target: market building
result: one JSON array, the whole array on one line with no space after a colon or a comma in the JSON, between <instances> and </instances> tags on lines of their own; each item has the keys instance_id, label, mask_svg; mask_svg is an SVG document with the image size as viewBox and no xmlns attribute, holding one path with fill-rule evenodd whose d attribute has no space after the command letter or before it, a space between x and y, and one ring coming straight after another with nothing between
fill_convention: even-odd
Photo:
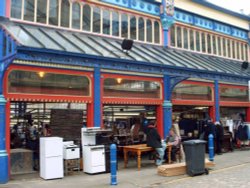
<instances>
[{"instance_id":1,"label":"market building","mask_svg":"<svg viewBox=\"0 0 250 188\"><path fill-rule=\"evenodd\" d=\"M11 134L14 130L20 128L19 133L24 140L18 144L20 148L27 145L26 124L33 125L38 129L49 123L53 134L69 139L78 139L81 126L94 127L131 127L136 116L143 112L147 112L148 118L157 120L158 130L163 137L167 135L172 125L172 119L177 118L182 114L200 119L205 118L204 114L208 114L215 122L225 118L234 118L237 113L250 122L249 83L250 74L248 70L249 56L249 16L233 12L214 5L206 1L190 0L70 0L2 0L0 4L0 60L1 65L0 104L0 162L2 169L0 173L0 182L4 183L9 180L11 163L10 158L12 141Z\"/></svg>"}]
</instances>

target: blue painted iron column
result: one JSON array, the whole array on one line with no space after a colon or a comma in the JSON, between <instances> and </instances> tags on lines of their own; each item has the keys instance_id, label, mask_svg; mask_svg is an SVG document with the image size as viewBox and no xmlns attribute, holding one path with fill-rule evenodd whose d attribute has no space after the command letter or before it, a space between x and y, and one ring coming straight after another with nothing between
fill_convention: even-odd
<instances>
[{"instance_id":1,"label":"blue painted iron column","mask_svg":"<svg viewBox=\"0 0 250 188\"><path fill-rule=\"evenodd\" d=\"M169 133L169 131L172 125L172 111L171 94L171 88L170 77L168 75L164 75L164 94L163 111L163 127L164 139Z\"/></svg>"},{"instance_id":2,"label":"blue painted iron column","mask_svg":"<svg viewBox=\"0 0 250 188\"><path fill-rule=\"evenodd\" d=\"M220 121L220 109L219 102L220 98L219 93L219 84L218 80L215 80L214 83L214 88L215 102L215 121Z\"/></svg>"},{"instance_id":3,"label":"blue painted iron column","mask_svg":"<svg viewBox=\"0 0 250 188\"><path fill-rule=\"evenodd\" d=\"M161 22L163 30L163 46L165 47L169 45L168 36L169 29L174 22L174 16L173 18L174 12L174 1L172 2L168 2L168 5L166 1L167 0L162 0L161 7L161 12L160 14Z\"/></svg>"},{"instance_id":4,"label":"blue painted iron column","mask_svg":"<svg viewBox=\"0 0 250 188\"><path fill-rule=\"evenodd\" d=\"M94 102L93 100L94 104L94 127L100 127L101 125L101 114L102 116L101 112L102 108L101 107L101 76L100 68L95 68L94 71Z\"/></svg>"},{"instance_id":5,"label":"blue painted iron column","mask_svg":"<svg viewBox=\"0 0 250 188\"><path fill-rule=\"evenodd\" d=\"M3 95L3 80L4 70L4 66L3 61L2 63L4 53L6 53L5 51L3 54L3 49L4 42L3 44L4 38L4 33L1 29L0 32L0 168L1 166L0 175L0 184L7 183L9 179L9 175L8 156L6 149L6 111L5 107L6 105L6 101ZM3 5L1 2L0 5ZM0 10L2 7L0 6L1 7Z\"/></svg>"},{"instance_id":6,"label":"blue painted iron column","mask_svg":"<svg viewBox=\"0 0 250 188\"><path fill-rule=\"evenodd\" d=\"M0 16L1 16L5 17L6 15L6 0L0 0Z\"/></svg>"}]
</instances>

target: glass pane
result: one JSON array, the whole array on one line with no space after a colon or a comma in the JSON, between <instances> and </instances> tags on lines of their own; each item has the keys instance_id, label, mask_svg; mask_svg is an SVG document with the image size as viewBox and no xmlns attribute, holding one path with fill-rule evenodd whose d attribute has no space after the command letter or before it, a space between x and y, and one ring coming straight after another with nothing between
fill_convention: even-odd
<instances>
[{"instance_id":1,"label":"glass pane","mask_svg":"<svg viewBox=\"0 0 250 188\"><path fill-rule=\"evenodd\" d=\"M248 102L248 88L230 88L225 86L221 86L220 89L220 100L225 101L236 101L243 102L241 101Z\"/></svg>"},{"instance_id":2,"label":"glass pane","mask_svg":"<svg viewBox=\"0 0 250 188\"><path fill-rule=\"evenodd\" d=\"M100 8L94 7L93 10L93 32L98 33L100 33L100 25L101 27L100 22L101 20L100 15L101 17L100 12Z\"/></svg>"},{"instance_id":3,"label":"glass pane","mask_svg":"<svg viewBox=\"0 0 250 188\"><path fill-rule=\"evenodd\" d=\"M186 49L188 49L188 32L186 28L184 28L183 31L183 35L184 39L183 37L184 47Z\"/></svg>"},{"instance_id":4,"label":"glass pane","mask_svg":"<svg viewBox=\"0 0 250 188\"><path fill-rule=\"evenodd\" d=\"M219 37L217 38L218 48L218 55L222 55L221 50L221 37Z\"/></svg>"},{"instance_id":5,"label":"glass pane","mask_svg":"<svg viewBox=\"0 0 250 188\"><path fill-rule=\"evenodd\" d=\"M110 12L107 10L103 10L103 27L102 25L103 29L103 34L105 34L109 35L110 33Z\"/></svg>"},{"instance_id":6,"label":"glass pane","mask_svg":"<svg viewBox=\"0 0 250 188\"><path fill-rule=\"evenodd\" d=\"M248 44L245 44L245 52L246 60L248 60L248 52L249 48L248 50Z\"/></svg>"},{"instance_id":7,"label":"glass pane","mask_svg":"<svg viewBox=\"0 0 250 188\"><path fill-rule=\"evenodd\" d=\"M189 84L181 83L176 86L175 87L173 91L172 97L173 99L188 100L212 100L212 94L211 89L209 86L205 86L193 84Z\"/></svg>"},{"instance_id":8,"label":"glass pane","mask_svg":"<svg viewBox=\"0 0 250 188\"><path fill-rule=\"evenodd\" d=\"M83 96L90 96L90 84L88 79L86 76L70 75L61 74L53 73L37 72L33 72L18 70L14 70L10 72L8 77L9 81L8 90L9 93L15 93L38 94L60 95Z\"/></svg>"},{"instance_id":9,"label":"glass pane","mask_svg":"<svg viewBox=\"0 0 250 188\"><path fill-rule=\"evenodd\" d=\"M216 54L217 54L216 42L216 38L213 34L212 39L213 37L213 53Z\"/></svg>"},{"instance_id":10,"label":"glass pane","mask_svg":"<svg viewBox=\"0 0 250 188\"><path fill-rule=\"evenodd\" d=\"M146 29L147 33L147 42L152 42L152 24L151 20L147 20L146 24L147 26L147 31Z\"/></svg>"},{"instance_id":11,"label":"glass pane","mask_svg":"<svg viewBox=\"0 0 250 188\"><path fill-rule=\"evenodd\" d=\"M145 31L144 23L144 19L143 18L139 18L139 39L140 41L144 41L144 29Z\"/></svg>"},{"instance_id":12,"label":"glass pane","mask_svg":"<svg viewBox=\"0 0 250 188\"><path fill-rule=\"evenodd\" d=\"M11 17L14 18L21 19L21 14L22 4L22 0L12 0L11 3Z\"/></svg>"},{"instance_id":13,"label":"glass pane","mask_svg":"<svg viewBox=\"0 0 250 188\"><path fill-rule=\"evenodd\" d=\"M72 28L76 29L80 29L80 17L81 13L80 8L80 4L78 3L73 3L72 6Z\"/></svg>"},{"instance_id":14,"label":"glass pane","mask_svg":"<svg viewBox=\"0 0 250 188\"><path fill-rule=\"evenodd\" d=\"M175 45L175 26L173 25L170 29L171 45L170 43L170 45L174 47Z\"/></svg>"},{"instance_id":15,"label":"glass pane","mask_svg":"<svg viewBox=\"0 0 250 188\"><path fill-rule=\"evenodd\" d=\"M161 98L161 94L160 83L158 82L151 81L133 80L118 78L106 78L104 81L104 97L108 97L131 98L155 98L159 99Z\"/></svg>"},{"instance_id":16,"label":"glass pane","mask_svg":"<svg viewBox=\"0 0 250 188\"><path fill-rule=\"evenodd\" d=\"M232 52L233 58L236 58L235 51L235 43L236 42L232 41Z\"/></svg>"},{"instance_id":17,"label":"glass pane","mask_svg":"<svg viewBox=\"0 0 250 188\"><path fill-rule=\"evenodd\" d=\"M227 40L227 47L228 53L228 57L231 57L231 41L229 40Z\"/></svg>"},{"instance_id":18,"label":"glass pane","mask_svg":"<svg viewBox=\"0 0 250 188\"><path fill-rule=\"evenodd\" d=\"M209 34L207 34L207 51L210 55L211 53L211 35Z\"/></svg>"},{"instance_id":19,"label":"glass pane","mask_svg":"<svg viewBox=\"0 0 250 188\"><path fill-rule=\"evenodd\" d=\"M181 28L179 27L177 27L177 47L182 48L182 41L181 36L182 36L181 32Z\"/></svg>"},{"instance_id":20,"label":"glass pane","mask_svg":"<svg viewBox=\"0 0 250 188\"><path fill-rule=\"evenodd\" d=\"M155 43L160 43L160 27L159 22L155 21L154 24L154 38L155 42L154 40Z\"/></svg>"},{"instance_id":21,"label":"glass pane","mask_svg":"<svg viewBox=\"0 0 250 188\"><path fill-rule=\"evenodd\" d=\"M37 0L37 22L42 23L46 23L47 15L47 1L41 0Z\"/></svg>"},{"instance_id":22,"label":"glass pane","mask_svg":"<svg viewBox=\"0 0 250 188\"><path fill-rule=\"evenodd\" d=\"M237 54L237 59L240 59L240 55L239 46L239 42L236 42L236 46Z\"/></svg>"},{"instance_id":23,"label":"glass pane","mask_svg":"<svg viewBox=\"0 0 250 188\"><path fill-rule=\"evenodd\" d=\"M49 10L49 24L54 25L58 25L58 7L59 9L58 5L59 7L58 2L58 0L50 0L49 3L50 1Z\"/></svg>"},{"instance_id":24,"label":"glass pane","mask_svg":"<svg viewBox=\"0 0 250 188\"><path fill-rule=\"evenodd\" d=\"M130 18L130 38L136 40L136 17L132 16Z\"/></svg>"},{"instance_id":25,"label":"glass pane","mask_svg":"<svg viewBox=\"0 0 250 188\"><path fill-rule=\"evenodd\" d=\"M200 51L200 34L197 30L196 33L196 51Z\"/></svg>"},{"instance_id":26,"label":"glass pane","mask_svg":"<svg viewBox=\"0 0 250 188\"><path fill-rule=\"evenodd\" d=\"M112 35L115 36L119 36L119 14L116 12L112 12Z\"/></svg>"},{"instance_id":27,"label":"glass pane","mask_svg":"<svg viewBox=\"0 0 250 188\"><path fill-rule=\"evenodd\" d=\"M3 37L3 44L2 53L3 57L7 55L6 53L7 45L7 39L5 35Z\"/></svg>"},{"instance_id":28,"label":"glass pane","mask_svg":"<svg viewBox=\"0 0 250 188\"><path fill-rule=\"evenodd\" d=\"M194 31L192 30L189 31L190 35L190 50L194 50Z\"/></svg>"},{"instance_id":29,"label":"glass pane","mask_svg":"<svg viewBox=\"0 0 250 188\"><path fill-rule=\"evenodd\" d=\"M223 56L226 56L226 49L227 51L226 46L226 39L225 38L222 39L223 41L222 40L223 44Z\"/></svg>"},{"instance_id":30,"label":"glass pane","mask_svg":"<svg viewBox=\"0 0 250 188\"><path fill-rule=\"evenodd\" d=\"M128 38L128 16L126 14L122 14L121 17L121 25L122 23L121 28L121 32L123 33L121 33L123 38Z\"/></svg>"},{"instance_id":31,"label":"glass pane","mask_svg":"<svg viewBox=\"0 0 250 188\"><path fill-rule=\"evenodd\" d=\"M33 21L34 21L34 0L24 0L24 20Z\"/></svg>"},{"instance_id":32,"label":"glass pane","mask_svg":"<svg viewBox=\"0 0 250 188\"><path fill-rule=\"evenodd\" d=\"M240 51L241 55L241 59L244 60L245 60L244 57L244 44L243 43L239 44L241 45L241 53Z\"/></svg>"},{"instance_id":33,"label":"glass pane","mask_svg":"<svg viewBox=\"0 0 250 188\"><path fill-rule=\"evenodd\" d=\"M203 33L201 34L202 44L202 52L204 52L205 54L206 50L206 44L205 37L205 33Z\"/></svg>"},{"instance_id":34,"label":"glass pane","mask_svg":"<svg viewBox=\"0 0 250 188\"><path fill-rule=\"evenodd\" d=\"M69 22L70 14L69 16L70 9L70 5L68 0L62 0L61 5L61 26L64 27L69 27Z\"/></svg>"},{"instance_id":35,"label":"glass pane","mask_svg":"<svg viewBox=\"0 0 250 188\"><path fill-rule=\"evenodd\" d=\"M82 29L86 31L90 31L90 25L91 13L91 9L89 5L84 5L83 8L83 15L82 20L83 18L82 22L83 24L82 28L83 27Z\"/></svg>"}]
</instances>

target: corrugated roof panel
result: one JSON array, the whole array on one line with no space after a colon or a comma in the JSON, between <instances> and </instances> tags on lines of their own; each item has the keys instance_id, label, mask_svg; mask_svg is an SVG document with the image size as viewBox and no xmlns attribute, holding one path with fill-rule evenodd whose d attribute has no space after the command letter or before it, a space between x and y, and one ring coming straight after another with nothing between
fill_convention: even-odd
<instances>
[{"instance_id":1,"label":"corrugated roof panel","mask_svg":"<svg viewBox=\"0 0 250 188\"><path fill-rule=\"evenodd\" d=\"M9 33L11 33L13 37L17 40L19 44L26 46L38 48L41 48L42 47L40 43L35 39L31 36L30 37L29 33L19 26L13 25L4 25L8 32Z\"/></svg>"},{"instance_id":2,"label":"corrugated roof panel","mask_svg":"<svg viewBox=\"0 0 250 188\"><path fill-rule=\"evenodd\" d=\"M43 47L49 49L64 50L64 49L59 46L45 34L44 33L43 31L39 30L39 28L27 27L24 28L29 32L30 37L31 36L32 36L41 43L42 43Z\"/></svg>"},{"instance_id":3,"label":"corrugated roof panel","mask_svg":"<svg viewBox=\"0 0 250 188\"><path fill-rule=\"evenodd\" d=\"M134 42L132 49L127 53L122 51L121 46L122 40L120 39L108 38L85 34L80 32L66 31L58 29L38 26L14 23L7 20L0 23L17 41L20 45L37 48L44 48L69 52L84 54L121 59L127 59L132 63L136 61L141 62L145 62L162 65L170 67L182 68L189 69L213 72L216 73L223 73L234 76L235 75L240 76L249 76L249 73L241 70L240 62L223 58L191 52L170 48L164 48L161 46L151 45Z\"/></svg>"}]
</instances>

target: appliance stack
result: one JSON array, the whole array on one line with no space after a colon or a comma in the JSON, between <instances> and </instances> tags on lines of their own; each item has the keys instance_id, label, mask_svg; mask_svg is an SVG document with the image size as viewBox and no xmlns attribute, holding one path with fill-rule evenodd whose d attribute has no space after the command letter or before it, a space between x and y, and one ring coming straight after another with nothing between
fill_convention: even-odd
<instances>
[{"instance_id":1,"label":"appliance stack","mask_svg":"<svg viewBox=\"0 0 250 188\"><path fill-rule=\"evenodd\" d=\"M103 130L97 127L94 127L90 128L82 128L81 131L82 146L83 166L83 170L85 173L92 174L100 173L108 171L107 170L107 162L109 165L109 161L104 161L108 158L107 156L107 152L105 152L105 145L107 145L109 141L109 137L100 137L101 134L105 134L111 132L110 130Z\"/></svg>"}]
</instances>

